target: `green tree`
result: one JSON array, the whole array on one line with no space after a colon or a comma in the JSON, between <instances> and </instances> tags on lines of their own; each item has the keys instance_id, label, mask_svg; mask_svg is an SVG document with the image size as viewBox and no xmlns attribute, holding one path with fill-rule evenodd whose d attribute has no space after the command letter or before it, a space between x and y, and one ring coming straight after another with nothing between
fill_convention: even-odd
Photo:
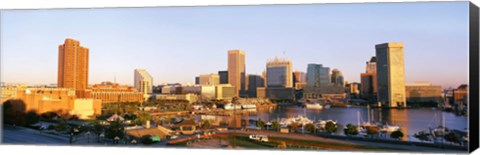
<instances>
[{"instance_id":1,"label":"green tree","mask_svg":"<svg viewBox=\"0 0 480 155\"><path fill-rule=\"evenodd\" d=\"M100 142L100 136L103 131L103 127L100 123L100 121L96 120L92 122L93 129L93 133L97 136L97 141Z\"/></svg>"},{"instance_id":2,"label":"green tree","mask_svg":"<svg viewBox=\"0 0 480 155\"><path fill-rule=\"evenodd\" d=\"M273 121L271 125L272 129L277 131L280 130L280 126L281 127L278 121Z\"/></svg>"},{"instance_id":3,"label":"green tree","mask_svg":"<svg viewBox=\"0 0 480 155\"><path fill-rule=\"evenodd\" d=\"M331 134L332 133L336 132L337 130L337 125L331 121L328 121L325 125L325 131Z\"/></svg>"},{"instance_id":4,"label":"green tree","mask_svg":"<svg viewBox=\"0 0 480 155\"><path fill-rule=\"evenodd\" d=\"M105 137L113 140L114 138L118 136L119 138L123 138L124 134L124 128L122 122L117 120L117 121L110 122L110 125L106 128L105 133Z\"/></svg>"},{"instance_id":5,"label":"green tree","mask_svg":"<svg viewBox=\"0 0 480 155\"><path fill-rule=\"evenodd\" d=\"M347 129L346 127L343 131L346 133L344 134L348 136L353 135L358 135L358 131L357 126L356 126L352 124L347 124Z\"/></svg>"},{"instance_id":6,"label":"green tree","mask_svg":"<svg viewBox=\"0 0 480 155\"><path fill-rule=\"evenodd\" d=\"M305 125L304 129L311 133L314 133L316 130L315 126L311 123L309 123Z\"/></svg>"},{"instance_id":7,"label":"green tree","mask_svg":"<svg viewBox=\"0 0 480 155\"><path fill-rule=\"evenodd\" d=\"M64 121L59 121L59 122L55 127L55 131L59 132L66 131L70 128L68 124Z\"/></svg>"},{"instance_id":8,"label":"green tree","mask_svg":"<svg viewBox=\"0 0 480 155\"><path fill-rule=\"evenodd\" d=\"M450 132L446 134L445 133L444 138L445 140L452 143L457 143L459 144L460 142L459 137L458 139L454 132Z\"/></svg>"},{"instance_id":9,"label":"green tree","mask_svg":"<svg viewBox=\"0 0 480 155\"><path fill-rule=\"evenodd\" d=\"M390 135L391 138L398 139L402 138L404 135L401 131L397 130L397 131L392 132Z\"/></svg>"},{"instance_id":10,"label":"green tree","mask_svg":"<svg viewBox=\"0 0 480 155\"><path fill-rule=\"evenodd\" d=\"M141 112L137 114L136 120L136 124L139 125L145 124L146 122L151 120L152 116L149 114L145 112Z\"/></svg>"},{"instance_id":11,"label":"green tree","mask_svg":"<svg viewBox=\"0 0 480 155\"><path fill-rule=\"evenodd\" d=\"M258 119L256 125L258 127L262 129L265 129L265 125L266 125L264 121L260 119Z\"/></svg>"},{"instance_id":12,"label":"green tree","mask_svg":"<svg viewBox=\"0 0 480 155\"><path fill-rule=\"evenodd\" d=\"M40 116L34 111L30 111L26 113L26 117L25 122L26 120L26 125L31 125L39 122L40 118Z\"/></svg>"}]
</instances>

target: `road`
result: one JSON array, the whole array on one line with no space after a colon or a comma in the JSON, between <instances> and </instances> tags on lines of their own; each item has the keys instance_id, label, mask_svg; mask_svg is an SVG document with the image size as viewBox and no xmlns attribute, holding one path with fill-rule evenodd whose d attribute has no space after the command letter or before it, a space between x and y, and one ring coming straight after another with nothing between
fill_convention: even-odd
<instances>
[{"instance_id":1,"label":"road","mask_svg":"<svg viewBox=\"0 0 480 155\"><path fill-rule=\"evenodd\" d=\"M59 138L52 136L48 136L37 131L31 129L25 128L16 127L16 128L9 126L3 126L2 135L2 143L7 144L29 144L52 145L50 144L57 145L66 145L69 143L68 139Z\"/></svg>"}]
</instances>

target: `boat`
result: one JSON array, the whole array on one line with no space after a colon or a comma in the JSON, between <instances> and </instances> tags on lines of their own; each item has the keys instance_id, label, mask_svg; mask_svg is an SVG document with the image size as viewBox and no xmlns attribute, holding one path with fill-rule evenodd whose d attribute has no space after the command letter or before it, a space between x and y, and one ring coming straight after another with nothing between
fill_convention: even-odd
<instances>
[{"instance_id":1,"label":"boat","mask_svg":"<svg viewBox=\"0 0 480 155\"><path fill-rule=\"evenodd\" d=\"M233 103L228 103L224 105L224 109L227 110L233 110L237 109L237 110L241 109L241 105L233 105Z\"/></svg>"},{"instance_id":2,"label":"boat","mask_svg":"<svg viewBox=\"0 0 480 155\"><path fill-rule=\"evenodd\" d=\"M322 107L325 109L330 109L331 105L329 104L327 104Z\"/></svg>"},{"instance_id":3,"label":"boat","mask_svg":"<svg viewBox=\"0 0 480 155\"><path fill-rule=\"evenodd\" d=\"M241 108L244 109L256 109L256 104L245 104L241 105Z\"/></svg>"},{"instance_id":4,"label":"boat","mask_svg":"<svg viewBox=\"0 0 480 155\"><path fill-rule=\"evenodd\" d=\"M320 120L316 122L315 125L316 127L321 129L325 129L325 127L327 123L327 122L331 122L335 125L337 125L337 122L333 120Z\"/></svg>"},{"instance_id":5,"label":"boat","mask_svg":"<svg viewBox=\"0 0 480 155\"><path fill-rule=\"evenodd\" d=\"M323 106L319 103L318 102L316 103L311 104L313 103L306 103L305 105L307 109L323 109Z\"/></svg>"},{"instance_id":6,"label":"boat","mask_svg":"<svg viewBox=\"0 0 480 155\"><path fill-rule=\"evenodd\" d=\"M304 116L298 115L300 116L295 117L291 117L286 119L282 119L280 122L281 125L283 126L287 126L293 123L304 125L311 123L313 123L313 121Z\"/></svg>"},{"instance_id":7,"label":"boat","mask_svg":"<svg viewBox=\"0 0 480 155\"><path fill-rule=\"evenodd\" d=\"M396 125L391 125L387 123L388 124L383 125L380 129L380 131L391 133L392 132L398 131L400 130L400 126Z\"/></svg>"}]
</instances>

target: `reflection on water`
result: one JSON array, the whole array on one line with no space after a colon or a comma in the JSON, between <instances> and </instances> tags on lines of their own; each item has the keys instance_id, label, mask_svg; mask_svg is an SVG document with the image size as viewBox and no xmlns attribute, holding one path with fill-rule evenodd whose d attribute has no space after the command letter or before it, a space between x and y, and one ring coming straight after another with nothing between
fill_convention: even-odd
<instances>
[{"instance_id":1,"label":"reflection on water","mask_svg":"<svg viewBox=\"0 0 480 155\"><path fill-rule=\"evenodd\" d=\"M249 119L257 120L258 118L269 121L279 118L285 118L300 115L305 115L312 120L326 120L331 119L337 121L339 125L338 134L343 134L343 129L347 124L351 123L356 125L358 121L363 122L367 122L367 121L400 125L402 132L406 135L402 140L417 140L412 136L417 132L442 125L442 115L445 115L445 123L446 127L452 129L465 130L467 127L467 117L461 116L457 116L451 113L447 113L436 109L427 108L415 109L370 109L370 112L367 107L336 108L324 109L319 110L307 109L296 106L278 106L277 108L263 109L259 109L256 114L248 116ZM356 117L359 112L360 118Z\"/></svg>"}]
</instances>

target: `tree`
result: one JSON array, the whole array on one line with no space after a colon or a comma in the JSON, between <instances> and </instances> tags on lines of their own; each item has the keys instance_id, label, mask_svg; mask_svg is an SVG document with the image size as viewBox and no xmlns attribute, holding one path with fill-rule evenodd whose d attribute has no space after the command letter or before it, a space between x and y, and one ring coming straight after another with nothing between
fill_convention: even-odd
<instances>
[{"instance_id":1,"label":"tree","mask_svg":"<svg viewBox=\"0 0 480 155\"><path fill-rule=\"evenodd\" d=\"M138 114L136 118L136 121L137 125L141 125L146 123L146 122L151 120L152 116L151 118L151 115L145 112L142 112L138 113Z\"/></svg>"},{"instance_id":2,"label":"tree","mask_svg":"<svg viewBox=\"0 0 480 155\"><path fill-rule=\"evenodd\" d=\"M401 131L397 130L397 131L392 132L390 135L391 138L398 139L402 138L404 135Z\"/></svg>"},{"instance_id":3,"label":"tree","mask_svg":"<svg viewBox=\"0 0 480 155\"><path fill-rule=\"evenodd\" d=\"M377 127L367 127L367 135L371 136L376 135L380 132L378 130Z\"/></svg>"},{"instance_id":4,"label":"tree","mask_svg":"<svg viewBox=\"0 0 480 155\"><path fill-rule=\"evenodd\" d=\"M34 111L31 111L27 112L25 120L26 121L26 125L31 125L39 122L40 118L40 116Z\"/></svg>"},{"instance_id":5,"label":"tree","mask_svg":"<svg viewBox=\"0 0 480 155\"><path fill-rule=\"evenodd\" d=\"M272 129L276 130L277 132L280 128L280 125L278 121L273 121L271 125Z\"/></svg>"},{"instance_id":6,"label":"tree","mask_svg":"<svg viewBox=\"0 0 480 155\"><path fill-rule=\"evenodd\" d=\"M118 136L119 138L123 138L124 134L124 128L121 121L117 120L110 123L110 125L106 128L105 133L105 137L111 139L113 139Z\"/></svg>"},{"instance_id":7,"label":"tree","mask_svg":"<svg viewBox=\"0 0 480 155\"><path fill-rule=\"evenodd\" d=\"M103 131L103 127L98 120L96 120L92 123L93 127L93 133L97 136L97 140L99 143L100 139L100 135Z\"/></svg>"},{"instance_id":8,"label":"tree","mask_svg":"<svg viewBox=\"0 0 480 155\"><path fill-rule=\"evenodd\" d=\"M444 139L449 142L454 143L458 143L459 145L460 141L457 137L454 132L449 132L449 133L444 135Z\"/></svg>"},{"instance_id":9,"label":"tree","mask_svg":"<svg viewBox=\"0 0 480 155\"><path fill-rule=\"evenodd\" d=\"M256 125L258 127L262 129L265 129L265 122L260 119L258 119Z\"/></svg>"},{"instance_id":10,"label":"tree","mask_svg":"<svg viewBox=\"0 0 480 155\"><path fill-rule=\"evenodd\" d=\"M148 135L144 135L146 136L141 137L141 143L145 145L149 145L153 143L153 141L151 137L153 136Z\"/></svg>"},{"instance_id":11,"label":"tree","mask_svg":"<svg viewBox=\"0 0 480 155\"><path fill-rule=\"evenodd\" d=\"M345 135L349 136L352 135L357 135L359 133L357 127L357 126L351 124L347 124L346 128L344 130Z\"/></svg>"},{"instance_id":12,"label":"tree","mask_svg":"<svg viewBox=\"0 0 480 155\"><path fill-rule=\"evenodd\" d=\"M69 128L68 124L65 123L65 121L60 121L55 127L55 131L59 132L68 130Z\"/></svg>"},{"instance_id":13,"label":"tree","mask_svg":"<svg viewBox=\"0 0 480 155\"><path fill-rule=\"evenodd\" d=\"M331 121L328 121L325 125L325 131L331 134L332 133L336 132L337 130L337 125Z\"/></svg>"},{"instance_id":14,"label":"tree","mask_svg":"<svg viewBox=\"0 0 480 155\"><path fill-rule=\"evenodd\" d=\"M202 125L201 127L204 129L210 129L212 125L211 124L208 120L205 120Z\"/></svg>"},{"instance_id":15,"label":"tree","mask_svg":"<svg viewBox=\"0 0 480 155\"><path fill-rule=\"evenodd\" d=\"M306 124L304 128L306 128L304 129L310 132L310 133L314 133L316 129L314 125L311 123L307 123L309 124Z\"/></svg>"},{"instance_id":16,"label":"tree","mask_svg":"<svg viewBox=\"0 0 480 155\"><path fill-rule=\"evenodd\" d=\"M289 130L292 132L296 132L299 126L300 125L295 122L293 122L289 125L288 126Z\"/></svg>"}]
</instances>

